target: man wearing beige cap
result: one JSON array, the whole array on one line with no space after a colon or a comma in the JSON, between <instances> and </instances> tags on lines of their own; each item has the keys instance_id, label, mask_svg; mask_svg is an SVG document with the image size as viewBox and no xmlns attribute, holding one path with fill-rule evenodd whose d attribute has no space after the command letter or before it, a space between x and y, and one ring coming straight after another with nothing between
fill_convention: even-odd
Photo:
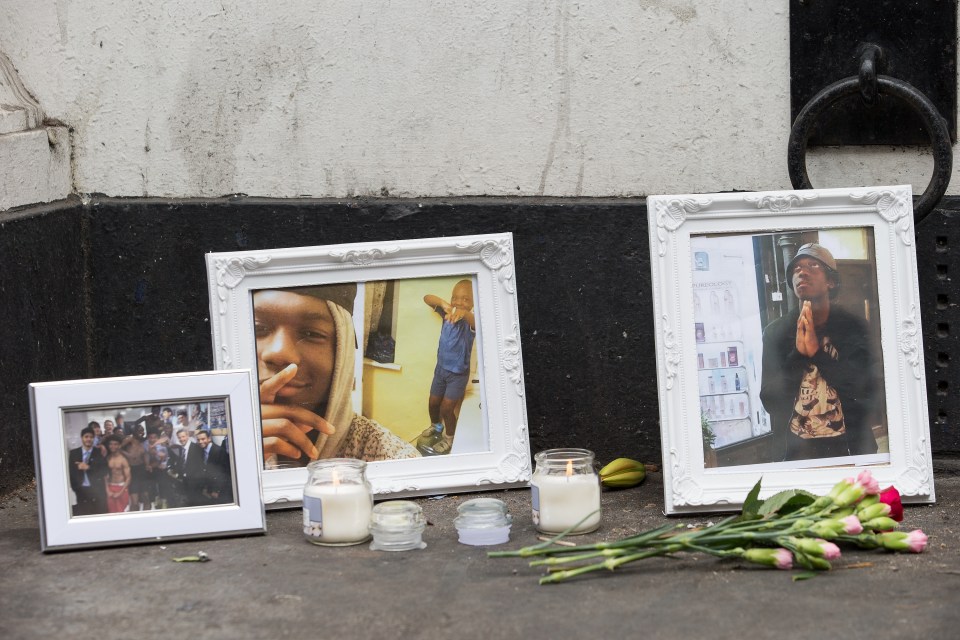
<instances>
[{"instance_id":1,"label":"man wearing beige cap","mask_svg":"<svg viewBox=\"0 0 960 640\"><path fill-rule=\"evenodd\" d=\"M877 443L868 420L877 389L875 362L865 321L834 304L841 286L837 265L830 251L815 242L802 245L787 267L786 273L800 304L799 309L770 323L763 332L763 367L760 398L772 420L772 461L828 458L877 453Z\"/></svg>"}]
</instances>

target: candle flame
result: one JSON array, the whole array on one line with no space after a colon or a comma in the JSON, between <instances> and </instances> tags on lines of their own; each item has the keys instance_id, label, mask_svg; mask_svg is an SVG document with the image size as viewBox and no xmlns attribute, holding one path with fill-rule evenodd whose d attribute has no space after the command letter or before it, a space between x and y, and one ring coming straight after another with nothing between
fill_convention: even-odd
<instances>
[{"instance_id":1,"label":"candle flame","mask_svg":"<svg viewBox=\"0 0 960 640\"><path fill-rule=\"evenodd\" d=\"M336 468L335 468L333 469L332 470L332 481L333 485L337 486L340 484L340 480L339 475Z\"/></svg>"},{"instance_id":2,"label":"candle flame","mask_svg":"<svg viewBox=\"0 0 960 640\"><path fill-rule=\"evenodd\" d=\"M573 475L573 467L572 460L567 460L566 467L565 475L568 477Z\"/></svg>"}]
</instances>

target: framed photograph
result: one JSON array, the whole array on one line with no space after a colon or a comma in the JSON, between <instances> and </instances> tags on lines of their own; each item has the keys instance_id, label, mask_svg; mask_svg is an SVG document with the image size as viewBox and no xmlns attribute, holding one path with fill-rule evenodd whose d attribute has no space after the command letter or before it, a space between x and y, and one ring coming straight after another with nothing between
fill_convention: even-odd
<instances>
[{"instance_id":1,"label":"framed photograph","mask_svg":"<svg viewBox=\"0 0 960 640\"><path fill-rule=\"evenodd\" d=\"M375 495L395 497L523 486L531 475L511 234L500 234L207 254L215 364L217 369L248 368L257 372L252 391L260 407L258 425L265 500L269 508L299 505L308 462L316 459L343 457L364 460Z\"/></svg>"},{"instance_id":2,"label":"framed photograph","mask_svg":"<svg viewBox=\"0 0 960 640\"><path fill-rule=\"evenodd\" d=\"M249 370L226 371L37 383L29 386L40 515L41 547L43 551L217 536L265 533L265 520L259 477L259 454Z\"/></svg>"},{"instance_id":3,"label":"framed photograph","mask_svg":"<svg viewBox=\"0 0 960 640\"><path fill-rule=\"evenodd\" d=\"M761 476L764 496L797 487L820 493L867 466L882 485L896 485L905 501L933 502L934 493L925 384L911 191L909 186L779 192L652 196L648 201L666 513L733 510L739 506Z\"/></svg>"}]
</instances>

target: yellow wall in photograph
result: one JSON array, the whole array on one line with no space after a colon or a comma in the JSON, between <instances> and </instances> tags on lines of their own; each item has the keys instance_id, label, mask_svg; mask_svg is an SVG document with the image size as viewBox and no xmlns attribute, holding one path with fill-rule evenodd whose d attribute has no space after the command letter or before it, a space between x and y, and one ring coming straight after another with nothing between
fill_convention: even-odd
<instances>
[{"instance_id":1,"label":"yellow wall in photograph","mask_svg":"<svg viewBox=\"0 0 960 640\"><path fill-rule=\"evenodd\" d=\"M398 306L395 363L399 370L378 367L367 362L364 367L363 380L363 413L391 430L406 441L411 442L430 424L428 409L428 396L435 366L437 349L442 322L441 317L423 302L424 295L433 294L449 302L454 285L462 279L473 279L468 276L406 279L396 282ZM476 362L476 341L472 360Z\"/></svg>"}]
</instances>

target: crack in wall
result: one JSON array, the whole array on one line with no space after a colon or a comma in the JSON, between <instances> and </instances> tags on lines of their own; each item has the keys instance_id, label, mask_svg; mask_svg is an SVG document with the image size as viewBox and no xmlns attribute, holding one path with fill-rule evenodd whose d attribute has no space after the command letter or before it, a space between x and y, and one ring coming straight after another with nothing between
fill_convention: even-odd
<instances>
[{"instance_id":1,"label":"crack in wall","mask_svg":"<svg viewBox=\"0 0 960 640\"><path fill-rule=\"evenodd\" d=\"M559 81L556 122L541 176L538 192L541 196L545 194L546 182L555 161L557 145L561 142L561 138L569 139L570 133L570 73L568 56L569 50L569 38L567 2L557 4L556 14L555 62L559 77Z\"/></svg>"}]
</instances>

